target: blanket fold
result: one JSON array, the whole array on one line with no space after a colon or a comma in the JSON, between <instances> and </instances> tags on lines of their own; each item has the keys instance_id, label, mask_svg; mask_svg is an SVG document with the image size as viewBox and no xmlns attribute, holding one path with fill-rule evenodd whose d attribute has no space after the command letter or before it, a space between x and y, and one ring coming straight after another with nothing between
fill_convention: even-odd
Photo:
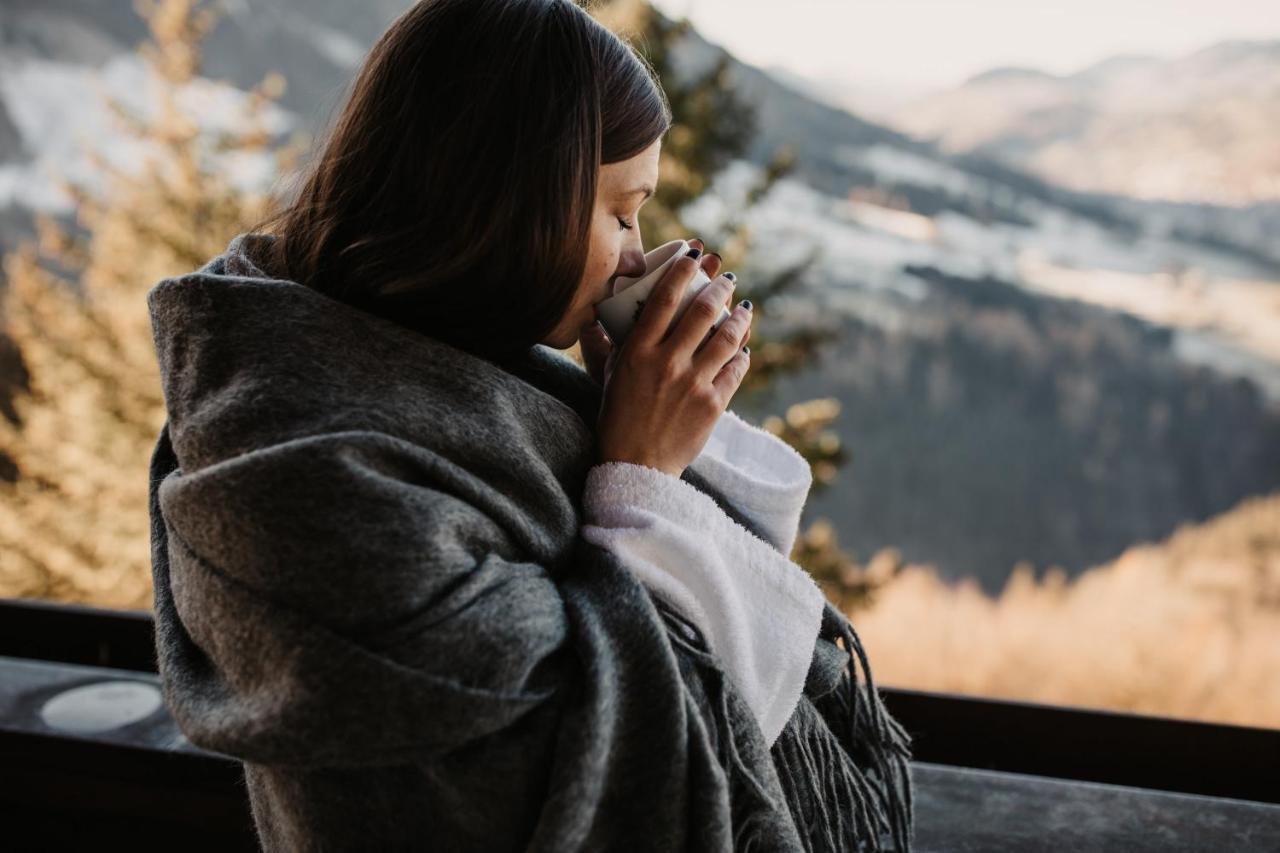
<instances>
[{"instance_id":1,"label":"blanket fold","mask_svg":"<svg viewBox=\"0 0 1280 853\"><path fill-rule=\"evenodd\" d=\"M199 271L160 281L147 295L168 416L150 459L150 500L157 650L166 702L191 742L241 759L260 840L266 850L416 849L424 845L453 850L910 850L909 738L880 702L849 621L828 604L802 701L772 748L715 657L674 625L616 556L580 537L582 490L593 460L600 387L574 362L542 345L497 364L359 310L261 268L254 249L270 235L242 234ZM685 476L746 527L759 531L696 473Z\"/></svg>"}]
</instances>

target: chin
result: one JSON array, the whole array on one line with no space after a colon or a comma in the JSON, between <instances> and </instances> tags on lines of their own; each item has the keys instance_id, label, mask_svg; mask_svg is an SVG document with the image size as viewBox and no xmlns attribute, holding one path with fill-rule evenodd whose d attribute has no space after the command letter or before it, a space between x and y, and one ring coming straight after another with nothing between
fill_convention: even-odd
<instances>
[{"instance_id":1,"label":"chin","mask_svg":"<svg viewBox=\"0 0 1280 853\"><path fill-rule=\"evenodd\" d=\"M571 332L566 332L550 335L539 343L549 347L560 350L567 350L576 344L579 339L579 334Z\"/></svg>"}]
</instances>

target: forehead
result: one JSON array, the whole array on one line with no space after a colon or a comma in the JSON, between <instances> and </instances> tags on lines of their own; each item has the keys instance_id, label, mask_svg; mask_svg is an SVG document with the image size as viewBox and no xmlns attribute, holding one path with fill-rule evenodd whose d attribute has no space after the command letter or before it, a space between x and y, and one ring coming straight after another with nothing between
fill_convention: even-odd
<instances>
[{"instance_id":1,"label":"forehead","mask_svg":"<svg viewBox=\"0 0 1280 853\"><path fill-rule=\"evenodd\" d=\"M643 151L628 159L614 163L606 164L601 167L601 182L614 192L622 192L638 188L643 185L653 186L657 179L661 138Z\"/></svg>"}]
</instances>

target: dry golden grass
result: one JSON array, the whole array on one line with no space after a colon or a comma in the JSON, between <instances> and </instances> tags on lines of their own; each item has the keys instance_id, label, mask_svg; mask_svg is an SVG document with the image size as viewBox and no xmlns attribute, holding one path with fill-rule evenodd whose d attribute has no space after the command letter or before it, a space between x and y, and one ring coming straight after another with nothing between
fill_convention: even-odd
<instances>
[{"instance_id":1,"label":"dry golden grass","mask_svg":"<svg viewBox=\"0 0 1280 853\"><path fill-rule=\"evenodd\" d=\"M1090 570L1069 583L1057 572L1037 582L1027 566L1014 572L998 599L988 596L972 581L948 585L928 566L908 565L877 590L873 605L849 613L866 647L876 684L1280 728L1280 493L1245 500L1231 511L1199 525L1183 525L1165 544L1133 546L1111 563Z\"/></svg>"}]
</instances>

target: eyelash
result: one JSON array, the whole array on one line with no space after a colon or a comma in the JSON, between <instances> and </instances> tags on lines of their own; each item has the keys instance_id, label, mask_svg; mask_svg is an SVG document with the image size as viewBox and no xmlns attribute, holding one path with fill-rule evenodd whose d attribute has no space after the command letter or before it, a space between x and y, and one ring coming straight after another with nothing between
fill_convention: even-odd
<instances>
[{"instance_id":1,"label":"eyelash","mask_svg":"<svg viewBox=\"0 0 1280 853\"><path fill-rule=\"evenodd\" d=\"M622 218L618 218L618 222L623 230L629 230L634 227L633 223L629 222Z\"/></svg>"}]
</instances>

